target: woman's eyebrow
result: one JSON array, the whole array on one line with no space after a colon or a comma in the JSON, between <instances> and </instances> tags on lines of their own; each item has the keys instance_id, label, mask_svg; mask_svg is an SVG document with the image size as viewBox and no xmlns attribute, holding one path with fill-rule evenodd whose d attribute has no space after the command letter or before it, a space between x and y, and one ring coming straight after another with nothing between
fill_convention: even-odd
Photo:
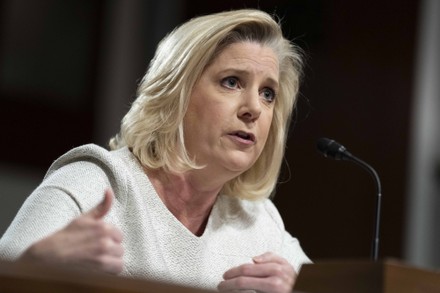
<instances>
[{"instance_id":1,"label":"woman's eyebrow","mask_svg":"<svg viewBox=\"0 0 440 293\"><path fill-rule=\"evenodd\" d=\"M223 70L219 71L219 74L235 74L248 77L247 76L251 75L251 71L244 69L235 68L231 67L232 68L227 68ZM272 76L268 75L266 78L266 81L270 83L271 85L275 87L279 87L279 84L278 79L272 77Z\"/></svg>"}]
</instances>

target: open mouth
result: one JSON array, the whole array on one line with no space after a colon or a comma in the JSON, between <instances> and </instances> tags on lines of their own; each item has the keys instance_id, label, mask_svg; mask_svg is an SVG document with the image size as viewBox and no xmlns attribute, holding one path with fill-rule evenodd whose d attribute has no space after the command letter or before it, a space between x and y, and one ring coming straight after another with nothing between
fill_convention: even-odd
<instances>
[{"instance_id":1,"label":"open mouth","mask_svg":"<svg viewBox=\"0 0 440 293\"><path fill-rule=\"evenodd\" d=\"M243 131L237 131L230 134L233 135L245 140L252 141L250 142L255 142L255 137L252 133L248 133Z\"/></svg>"}]
</instances>

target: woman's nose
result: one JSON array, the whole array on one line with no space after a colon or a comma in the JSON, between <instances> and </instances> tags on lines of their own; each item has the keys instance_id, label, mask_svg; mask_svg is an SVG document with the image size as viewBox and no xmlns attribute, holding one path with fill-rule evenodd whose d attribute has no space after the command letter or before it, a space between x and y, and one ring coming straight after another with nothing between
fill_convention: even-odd
<instances>
[{"instance_id":1,"label":"woman's nose","mask_svg":"<svg viewBox=\"0 0 440 293\"><path fill-rule=\"evenodd\" d=\"M247 121L245 122L252 122L256 121L259 117L261 113L261 107L262 107L261 103L261 99L258 91L251 91L253 92L248 92L243 94L243 99L241 104L240 107L238 115L240 116L238 117Z\"/></svg>"}]
</instances>

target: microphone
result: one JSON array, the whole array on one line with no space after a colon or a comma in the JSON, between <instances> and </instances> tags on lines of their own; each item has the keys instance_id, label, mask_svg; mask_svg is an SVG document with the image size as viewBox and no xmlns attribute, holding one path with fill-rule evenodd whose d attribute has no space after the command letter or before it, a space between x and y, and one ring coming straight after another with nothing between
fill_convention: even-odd
<instances>
[{"instance_id":1,"label":"microphone","mask_svg":"<svg viewBox=\"0 0 440 293\"><path fill-rule=\"evenodd\" d=\"M376 171L370 165L351 154L344 146L335 141L331 139L325 138L320 138L317 143L317 148L320 153L324 155L324 157L331 158L337 160L344 160L351 161L362 167L364 169L372 176L375 182L377 194L376 201L375 213L374 218L374 228L372 246L371 257L374 261L378 261L379 245L380 224L381 210L381 185L379 177Z\"/></svg>"},{"instance_id":2,"label":"microphone","mask_svg":"<svg viewBox=\"0 0 440 293\"><path fill-rule=\"evenodd\" d=\"M348 152L345 147L333 140L326 138L320 138L318 141L317 145L317 149L326 157L328 157L337 160L348 160L352 157L351 153Z\"/></svg>"}]
</instances>

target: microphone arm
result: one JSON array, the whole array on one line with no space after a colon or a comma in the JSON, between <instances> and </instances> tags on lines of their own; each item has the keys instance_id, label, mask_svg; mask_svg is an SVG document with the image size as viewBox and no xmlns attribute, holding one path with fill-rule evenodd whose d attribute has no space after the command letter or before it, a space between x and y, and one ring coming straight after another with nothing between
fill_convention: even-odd
<instances>
[{"instance_id":1,"label":"microphone arm","mask_svg":"<svg viewBox=\"0 0 440 293\"><path fill-rule=\"evenodd\" d=\"M380 179L376 171L370 165L348 152L345 147L333 140L325 138L318 139L317 149L326 157L332 158L336 160L344 160L351 161L360 166L368 172L373 178L375 182L377 195L376 198L375 214L374 219L374 230L373 235L371 257L374 261L378 261L379 247L380 224L381 214L381 200L382 196L381 185Z\"/></svg>"}]
</instances>

